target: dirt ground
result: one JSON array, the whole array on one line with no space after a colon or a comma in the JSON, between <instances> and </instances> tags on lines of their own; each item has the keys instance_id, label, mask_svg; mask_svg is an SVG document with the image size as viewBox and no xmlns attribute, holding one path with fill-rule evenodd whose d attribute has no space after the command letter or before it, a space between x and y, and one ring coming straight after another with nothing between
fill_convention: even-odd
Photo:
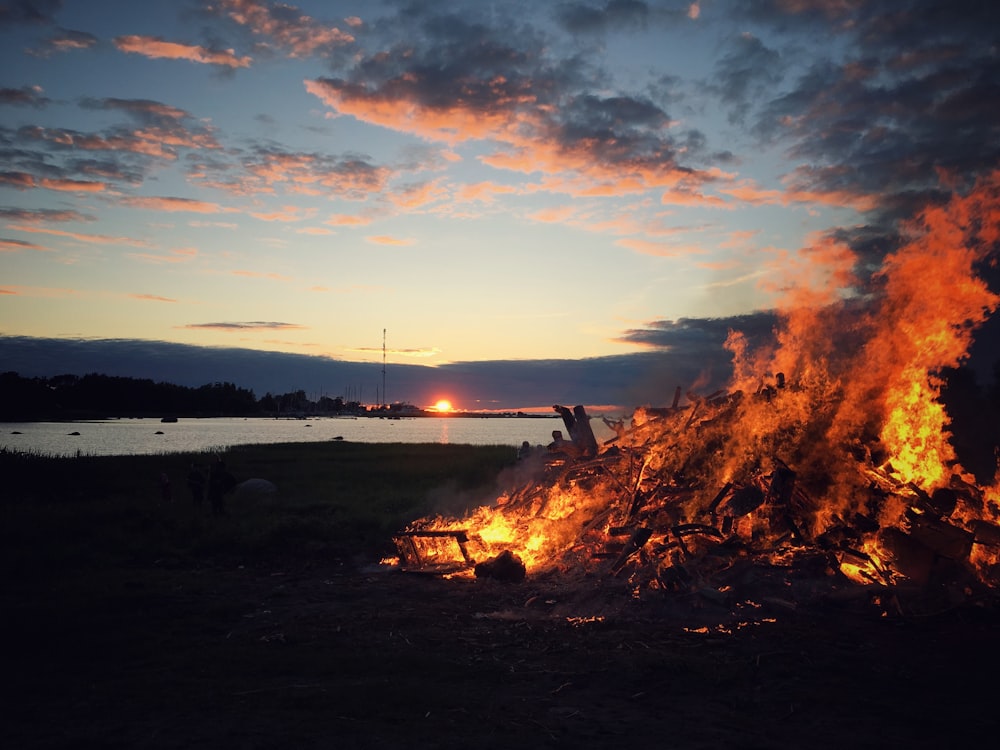
<instances>
[{"instance_id":1,"label":"dirt ground","mask_svg":"<svg viewBox=\"0 0 1000 750\"><path fill-rule=\"evenodd\" d=\"M181 568L169 564L94 578L84 570L44 583L9 580L2 596L4 745L11 748L447 748L571 747L776 748L954 747L998 740L999 613L995 607L972 602L918 617L886 617L855 602L758 612L744 627L691 632L720 614L700 598L680 597L664 608L582 580L570 586L556 576L510 584L487 580L458 581L382 569L360 559Z\"/></svg>"}]
</instances>

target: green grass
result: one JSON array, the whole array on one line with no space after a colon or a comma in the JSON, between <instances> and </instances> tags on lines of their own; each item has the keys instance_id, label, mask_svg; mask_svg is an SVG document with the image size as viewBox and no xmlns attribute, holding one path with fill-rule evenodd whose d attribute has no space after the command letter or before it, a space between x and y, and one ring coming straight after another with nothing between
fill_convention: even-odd
<instances>
[{"instance_id":1,"label":"green grass","mask_svg":"<svg viewBox=\"0 0 1000 750\"><path fill-rule=\"evenodd\" d=\"M0 559L8 578L73 571L156 566L196 566L216 561L237 562L294 557L330 559L364 555L374 558L393 551L391 536L413 519L444 510L453 514L495 497L494 482L501 469L515 461L514 449L508 446L327 442L250 446L228 449L222 455L237 481L263 477L278 486L271 495L227 495L228 517L214 518L207 502L199 507L190 500L185 481L191 462L208 466L215 454L179 454L123 457L89 456L55 458L0 450L0 473L6 486L0 506ZM171 478L172 502L162 500L159 478L163 471Z\"/></svg>"}]
</instances>

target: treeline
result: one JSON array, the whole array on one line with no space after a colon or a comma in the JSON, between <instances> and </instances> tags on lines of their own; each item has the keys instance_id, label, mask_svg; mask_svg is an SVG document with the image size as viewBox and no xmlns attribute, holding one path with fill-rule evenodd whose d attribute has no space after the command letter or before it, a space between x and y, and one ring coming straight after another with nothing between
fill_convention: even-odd
<instances>
[{"instance_id":1,"label":"treeline","mask_svg":"<svg viewBox=\"0 0 1000 750\"><path fill-rule=\"evenodd\" d=\"M223 416L272 416L308 414L339 414L357 408L358 404L345 404L343 399L323 397L318 402L310 401L302 390L276 395L269 393L258 399L253 391L228 382L218 382L195 387L189 387L151 380L97 374L26 378L15 372L0 373L0 421L30 421L99 418L106 417Z\"/></svg>"}]
</instances>

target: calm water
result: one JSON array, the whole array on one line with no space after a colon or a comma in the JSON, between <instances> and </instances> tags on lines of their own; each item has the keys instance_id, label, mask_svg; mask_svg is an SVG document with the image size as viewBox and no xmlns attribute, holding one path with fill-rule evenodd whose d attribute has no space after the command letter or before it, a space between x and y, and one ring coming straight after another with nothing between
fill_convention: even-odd
<instances>
[{"instance_id":1,"label":"calm water","mask_svg":"<svg viewBox=\"0 0 1000 750\"><path fill-rule=\"evenodd\" d=\"M551 443L551 430L560 429L566 434L562 421L556 418L321 418L305 420L286 420L242 418L182 419L175 423L162 423L154 419L130 419L76 422L0 423L0 448L53 455L130 455L209 451L238 445L327 441L337 438L355 442L384 443L505 444L517 446L527 439L533 446ZM592 419L591 423L599 442L612 434L599 419Z\"/></svg>"}]
</instances>

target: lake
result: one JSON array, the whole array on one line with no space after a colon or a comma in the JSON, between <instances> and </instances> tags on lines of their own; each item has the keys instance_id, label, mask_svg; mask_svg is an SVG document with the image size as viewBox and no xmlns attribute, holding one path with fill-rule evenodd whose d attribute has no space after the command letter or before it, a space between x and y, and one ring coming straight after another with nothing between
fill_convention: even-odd
<instances>
[{"instance_id":1,"label":"lake","mask_svg":"<svg viewBox=\"0 0 1000 750\"><path fill-rule=\"evenodd\" d=\"M561 419L554 417L425 417L389 419L375 417L295 419L237 418L180 419L175 423L163 423L154 419L125 419L67 422L0 423L0 449L61 456L82 455L149 455L219 450L238 445L307 442L320 442L339 438L348 441L375 443L427 443L491 445L496 444L518 446L526 439L533 445L548 445L552 431L558 429L568 436ZM614 436L599 418L593 418L590 423L599 442Z\"/></svg>"}]
</instances>

